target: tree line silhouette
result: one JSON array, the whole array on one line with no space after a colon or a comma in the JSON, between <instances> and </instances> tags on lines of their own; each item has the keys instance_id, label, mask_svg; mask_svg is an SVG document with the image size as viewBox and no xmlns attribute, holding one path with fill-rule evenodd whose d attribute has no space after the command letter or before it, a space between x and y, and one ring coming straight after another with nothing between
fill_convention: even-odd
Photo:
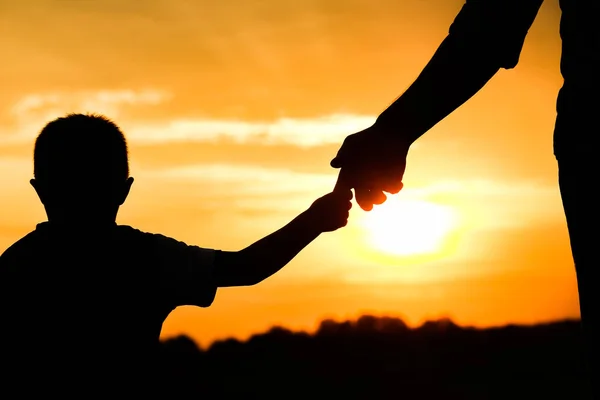
<instances>
[{"instance_id":1,"label":"tree line silhouette","mask_svg":"<svg viewBox=\"0 0 600 400\"><path fill-rule=\"evenodd\" d=\"M274 327L264 333L254 335L245 341L230 338L214 342L205 350L185 335L161 341L164 372L164 382L172 393L191 398L250 398L309 399L316 398L365 399L566 399L590 399L584 371L580 320L571 320L528 326L507 325L503 327L482 329L458 326L449 319L427 322L416 328L410 328L401 319L366 315L354 321L338 322L324 319L315 333L294 332L282 327Z\"/></svg>"}]
</instances>

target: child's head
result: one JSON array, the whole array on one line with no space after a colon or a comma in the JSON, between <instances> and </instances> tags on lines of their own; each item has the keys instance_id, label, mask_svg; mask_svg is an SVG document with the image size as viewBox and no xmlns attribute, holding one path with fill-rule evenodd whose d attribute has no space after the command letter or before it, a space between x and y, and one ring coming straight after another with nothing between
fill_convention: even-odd
<instances>
[{"instance_id":1,"label":"child's head","mask_svg":"<svg viewBox=\"0 0 600 400\"><path fill-rule=\"evenodd\" d=\"M34 178L31 182L45 207L49 219L68 221L79 221L84 224L88 221L105 222L109 219L114 221L119 207L125 200L129 192L133 179L129 177L128 154L126 139L116 124L103 116L91 114L70 114L47 123L36 140L34 151Z\"/></svg>"}]
</instances>

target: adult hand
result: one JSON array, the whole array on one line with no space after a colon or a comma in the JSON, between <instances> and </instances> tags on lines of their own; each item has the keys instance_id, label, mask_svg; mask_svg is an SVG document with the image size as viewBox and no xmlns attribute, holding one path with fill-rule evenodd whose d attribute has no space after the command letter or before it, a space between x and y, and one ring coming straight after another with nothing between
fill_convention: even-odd
<instances>
[{"instance_id":1,"label":"adult hand","mask_svg":"<svg viewBox=\"0 0 600 400\"><path fill-rule=\"evenodd\" d=\"M355 189L356 201L363 210L369 211L376 205L384 203L387 197L384 192L396 195L403 187L402 180L405 169L407 155L410 144L395 135L383 126L376 124L364 130L346 137L336 156L330 163L333 168L341 168L344 175L344 180L347 186Z\"/></svg>"}]
</instances>

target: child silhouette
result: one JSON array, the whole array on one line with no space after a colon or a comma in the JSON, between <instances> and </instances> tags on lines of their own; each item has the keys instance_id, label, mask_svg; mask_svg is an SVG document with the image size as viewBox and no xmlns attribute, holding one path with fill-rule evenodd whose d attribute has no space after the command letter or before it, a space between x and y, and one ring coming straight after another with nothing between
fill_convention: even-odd
<instances>
[{"instance_id":1,"label":"child silhouette","mask_svg":"<svg viewBox=\"0 0 600 400\"><path fill-rule=\"evenodd\" d=\"M181 305L210 306L219 287L248 286L257 284L277 272L323 232L334 231L346 225L353 193L339 185L336 190L320 198L284 227L240 251L222 251L190 245L162 235L148 233L116 223L118 210L128 196L133 180L129 175L127 145L124 135L112 121L100 115L71 114L46 124L35 142L33 186L45 208L48 220L6 250L0 258L0 309L3 321L1 344L4 382L17 385L22 393L44 389L44 394L85 390L135 393L154 391L160 365L156 357L162 323L173 309Z\"/></svg>"}]
</instances>

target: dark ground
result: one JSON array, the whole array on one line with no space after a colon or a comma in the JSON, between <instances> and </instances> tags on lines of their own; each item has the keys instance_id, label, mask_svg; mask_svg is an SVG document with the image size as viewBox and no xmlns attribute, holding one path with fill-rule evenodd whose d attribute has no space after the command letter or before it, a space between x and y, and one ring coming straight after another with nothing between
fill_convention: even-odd
<instances>
[{"instance_id":1,"label":"dark ground","mask_svg":"<svg viewBox=\"0 0 600 400\"><path fill-rule=\"evenodd\" d=\"M447 320L426 323L418 328L410 329L399 319L364 316L356 321L338 322L325 320L315 334L291 331L277 327L242 342L232 339L215 342L207 349L200 349L186 336L163 341L164 365L170 370L165 376L166 382L176 393L185 393L187 398L366 399L587 399L582 356L579 321L566 321L534 326L511 326L489 329L462 328Z\"/></svg>"}]
</instances>

